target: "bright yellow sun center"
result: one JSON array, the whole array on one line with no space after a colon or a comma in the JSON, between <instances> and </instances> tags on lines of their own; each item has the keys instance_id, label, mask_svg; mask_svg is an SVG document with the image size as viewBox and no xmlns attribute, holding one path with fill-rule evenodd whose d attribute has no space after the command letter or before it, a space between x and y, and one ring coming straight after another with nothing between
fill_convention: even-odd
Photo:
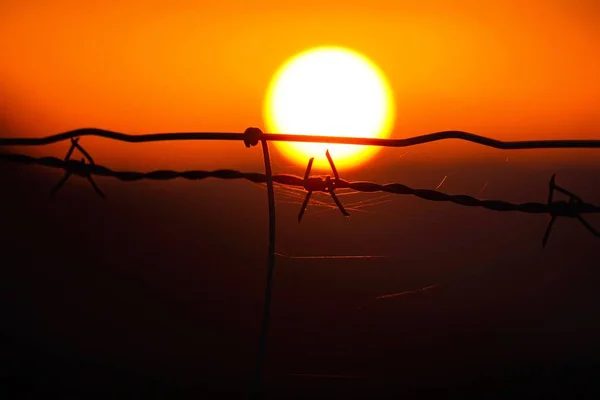
<instances>
[{"instance_id":1,"label":"bright yellow sun center","mask_svg":"<svg viewBox=\"0 0 600 400\"><path fill-rule=\"evenodd\" d=\"M264 103L264 116L267 132L275 133L304 134L330 136L373 137L388 137L391 131L395 114L391 89L385 77L378 67L364 56L354 51L338 47L319 47L297 54L282 65L271 80ZM350 168L358 166L368 160L378 151L377 147L351 145L283 142L274 142L277 149L281 151L285 157L304 166L311 157L315 157L314 168L329 168L324 152L329 149L336 166Z\"/></svg>"}]
</instances>

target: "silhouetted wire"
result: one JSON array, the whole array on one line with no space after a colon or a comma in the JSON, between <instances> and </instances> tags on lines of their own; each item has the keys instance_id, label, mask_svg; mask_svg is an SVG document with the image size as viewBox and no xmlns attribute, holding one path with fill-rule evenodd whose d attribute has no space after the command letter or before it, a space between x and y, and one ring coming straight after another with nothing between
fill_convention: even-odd
<instances>
[{"instance_id":1,"label":"silhouetted wire","mask_svg":"<svg viewBox=\"0 0 600 400\"><path fill-rule=\"evenodd\" d=\"M451 130L438 132L400 139L366 138L334 136L327 136L273 133L264 133L257 128L253 128L258 130L254 134L255 145L259 140L274 141L326 143L362 145L389 147L405 147L423 144L448 139L456 139L466 141L493 148L507 150L555 148L600 148L600 140L538 140L516 141L503 141L467 132ZM0 138L0 146L37 146L51 144L78 137L93 136L131 143L140 143L166 141L199 140L242 141L248 143L248 133L216 132L191 132L157 133L134 135L96 128L82 128L41 138Z\"/></svg>"},{"instance_id":2,"label":"silhouetted wire","mask_svg":"<svg viewBox=\"0 0 600 400\"><path fill-rule=\"evenodd\" d=\"M273 283L275 264L275 246L276 234L275 236L276 221L274 189L274 185L272 177L272 171L268 145L267 141L261 140L265 169L265 174L267 186L269 223L268 259L268 263L266 284L262 325L260 334L257 361L255 375L250 397L252 399L258 399L262 398L262 378L267 347L268 330L269 330Z\"/></svg>"},{"instance_id":3,"label":"silhouetted wire","mask_svg":"<svg viewBox=\"0 0 600 400\"><path fill-rule=\"evenodd\" d=\"M203 170L177 171L169 170L158 170L149 172L127 171L114 171L108 168L97 164L91 165L74 160L64 160L54 157L35 157L27 155L10 153L6 154L0 152L0 159L23 164L32 164L61 169L86 178L88 172L93 175L115 178L122 181L159 180L170 180L180 178L194 180L213 178L229 180L236 179L242 179L257 183L267 183L267 175L263 173L249 172L227 169L209 171ZM451 195L440 191L428 189L417 189L398 183L379 184L372 182L351 182L340 179L334 180L336 189L346 188L359 192L386 192L401 195L412 195L425 200L441 202L449 202L464 206L475 207L481 207L489 210L502 212L509 211L542 214L555 214L559 216L569 216L568 208L565 202L557 201L549 203L528 202L524 203L515 203L499 200L488 200L480 199L467 195ZM285 174L276 174L272 176L273 182L283 185L301 187L315 191L325 191L326 184L324 179L316 177L311 178L307 181L302 177ZM579 214L594 213L600 213L600 206L583 202L570 207L575 207Z\"/></svg>"}]
</instances>

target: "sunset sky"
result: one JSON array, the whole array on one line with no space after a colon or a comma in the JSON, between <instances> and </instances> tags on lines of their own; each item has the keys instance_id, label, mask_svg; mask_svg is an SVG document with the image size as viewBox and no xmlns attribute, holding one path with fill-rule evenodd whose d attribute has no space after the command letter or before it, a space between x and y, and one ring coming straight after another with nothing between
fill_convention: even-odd
<instances>
[{"instance_id":1,"label":"sunset sky","mask_svg":"<svg viewBox=\"0 0 600 400\"><path fill-rule=\"evenodd\" d=\"M0 4L0 137L41 137L86 126L134 134L185 131L243 132L249 126L265 128L263 107L271 78L294 55L317 46L342 46L368 57L388 79L393 96L395 117L391 137L399 138L445 130L461 130L506 140L547 139L600 139L600 2L594 0L494 1L176 1L20 0ZM525 376L532 379L533 394L565 378L563 367L577 379L597 376L598 346L598 241L575 220L558 219L546 250L540 244L549 216L503 213L380 193L339 195L352 217L343 218L328 196L315 194L301 224L296 219L305 191L277 187L277 263L265 387L280 398L301 389L308 393L398 393L409 396L416 390L483 387L498 377L496 389ZM266 187L244 181L216 180L125 183L106 178L95 179L108 198L102 202L83 178L73 176L53 199L48 194L63 172L1 161L0 168L0 294L2 370L11 371L11 381L42 385L42 393L112 393L122 376L136 395L160 385L172 399L172 390L245 392L254 367L264 291L267 250ZM501 151L456 141L444 141L402 149L384 149L367 163L340 169L342 179L402 183L413 187L515 202L546 202L549 176L591 203L600 204L599 150ZM172 142L132 145L85 136L80 142L99 164L118 170L235 169L250 172L264 172L260 148L247 149L241 142ZM287 160L272 143L274 172L302 175L307 161ZM63 158L69 143L0 150ZM440 284L435 289L381 301L376 297ZM351 379L312 379L311 374L359 376ZM322 256L378 256L348 260ZM598 216L588 220L600 229Z\"/></svg>"},{"instance_id":2,"label":"sunset sky","mask_svg":"<svg viewBox=\"0 0 600 400\"><path fill-rule=\"evenodd\" d=\"M3 3L0 18L2 117L13 136L39 136L89 125L132 133L167 131L242 131L249 126L265 127L262 107L270 79L286 59L315 46L332 45L350 48L368 57L382 70L392 87L396 109L393 137L402 137L448 129L466 130L502 139L549 138L596 138L600 129L599 94L600 28L597 23L598 5L593 1L508 1L488 3L473 1L386 2L308 1L290 3L277 1L230 2L176 1L131 1L126 4L59 0L51 3L38 0ZM223 150L231 151L234 158L242 161L252 157L240 147L212 142L201 158L215 162ZM115 143L104 143L94 148L100 158L112 160L125 153ZM199 152L200 143L175 146L182 154L177 164ZM440 156L474 149L455 144L434 147ZM138 153L157 159L157 149L148 147Z\"/></svg>"}]
</instances>

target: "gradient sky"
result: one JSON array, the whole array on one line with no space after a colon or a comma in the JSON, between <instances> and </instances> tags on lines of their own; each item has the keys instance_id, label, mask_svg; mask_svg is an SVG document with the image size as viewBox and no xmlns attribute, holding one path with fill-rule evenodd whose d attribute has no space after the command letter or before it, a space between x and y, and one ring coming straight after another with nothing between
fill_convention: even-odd
<instances>
[{"instance_id":1,"label":"gradient sky","mask_svg":"<svg viewBox=\"0 0 600 400\"><path fill-rule=\"evenodd\" d=\"M125 4L58 0L52 4L42 1L4 2L0 16L0 87L2 91L2 110L14 136L37 136L87 126L132 132L183 131L242 131L249 126L263 127L262 106L268 82L279 66L294 54L311 47L330 44L350 47L369 57L381 68L391 82L398 110L393 136L400 137L448 129L466 130L503 139L546 138L596 138L600 129L600 78L600 29L597 24L598 6L595 1L507 1L482 4L476 1L391 2L305 1L295 5L277 1L230 2L174 1L132 1ZM248 152L229 144L211 143L202 158L216 162L221 149L231 149L233 158L243 161L249 158ZM98 156L121 162L124 152L112 143L96 147ZM199 144L181 146L180 164L198 150ZM463 148L455 143L452 152L461 156L472 147ZM157 150L149 147L140 153L157 159ZM448 155L448 146L441 150L434 147L438 156Z\"/></svg>"}]
</instances>

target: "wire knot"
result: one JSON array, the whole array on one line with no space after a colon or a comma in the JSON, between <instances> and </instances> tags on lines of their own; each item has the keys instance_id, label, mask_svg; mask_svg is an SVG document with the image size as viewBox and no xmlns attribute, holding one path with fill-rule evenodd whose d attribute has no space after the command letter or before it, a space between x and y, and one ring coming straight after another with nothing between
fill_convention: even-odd
<instances>
[{"instance_id":1,"label":"wire knot","mask_svg":"<svg viewBox=\"0 0 600 400\"><path fill-rule=\"evenodd\" d=\"M319 177L310 177L310 174L314 160L314 157L309 160L304 177L303 187L307 190L307 194L298 215L298 221L301 221L311 196L314 191L329 193L340 211L345 216L350 216L341 203L335 193L335 189L337 188L340 181L339 175L337 170L328 150L327 149L326 155L334 175L334 180L328 174L325 178Z\"/></svg>"},{"instance_id":2,"label":"wire knot","mask_svg":"<svg viewBox=\"0 0 600 400\"><path fill-rule=\"evenodd\" d=\"M336 177L336 178L332 180L330 176L328 174L325 178L324 185L324 192L333 193L336 188L337 188L337 184L339 181L339 177Z\"/></svg>"},{"instance_id":3,"label":"wire knot","mask_svg":"<svg viewBox=\"0 0 600 400\"><path fill-rule=\"evenodd\" d=\"M549 213L551 217L561 217L576 218L580 216L579 208L581 203L573 199L568 200L570 201L557 201L550 203L551 207Z\"/></svg>"},{"instance_id":4,"label":"wire knot","mask_svg":"<svg viewBox=\"0 0 600 400\"><path fill-rule=\"evenodd\" d=\"M244 134L245 136L243 140L245 145L247 148L255 146L259 143L260 139L263 134L262 130L258 128L254 127L250 127L245 130Z\"/></svg>"},{"instance_id":5,"label":"wire knot","mask_svg":"<svg viewBox=\"0 0 600 400\"><path fill-rule=\"evenodd\" d=\"M311 192L317 192L333 193L337 187L338 179L332 179L329 175L324 177L305 177L303 184L304 190Z\"/></svg>"}]
</instances>

